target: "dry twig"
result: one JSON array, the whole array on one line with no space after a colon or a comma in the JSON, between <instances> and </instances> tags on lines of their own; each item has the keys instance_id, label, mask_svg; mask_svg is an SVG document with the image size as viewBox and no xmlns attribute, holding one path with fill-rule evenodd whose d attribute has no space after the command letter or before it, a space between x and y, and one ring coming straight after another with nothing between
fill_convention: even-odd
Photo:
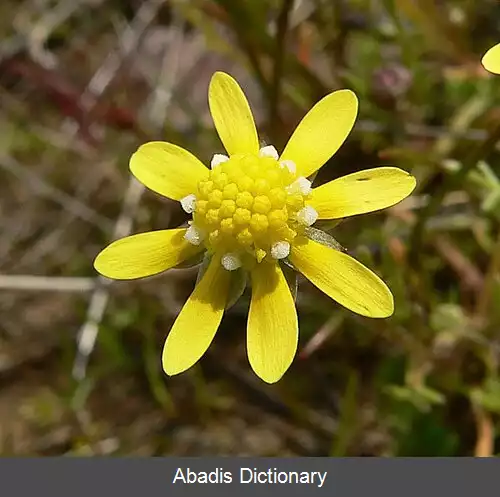
<instances>
[{"instance_id":1,"label":"dry twig","mask_svg":"<svg viewBox=\"0 0 500 497\"><path fill-rule=\"evenodd\" d=\"M104 315L109 298L108 285L110 281L99 276L99 284L91 298L87 313L87 318L78 335L78 349L73 368L73 375L80 380L84 378L89 357L94 347L99 327ZM164 0L151 0L140 7L135 19L125 31L120 45L123 49L121 56L125 57L133 52L139 42L142 35L154 19ZM113 235L113 239L124 237L130 233L136 210L145 188L133 178L131 177L120 215L116 223ZM89 85L89 91L94 94L96 90L103 92L120 66L118 52L109 56L100 71L98 71ZM179 60L177 56L173 61L172 67L163 64L159 80L169 79L169 86L173 85ZM164 98L165 92L157 92L161 97L165 112L169 102ZM157 102L152 101L151 108L157 112ZM157 114L155 116L163 121L165 114ZM176 54L180 53L180 47L176 47ZM154 122L158 129L160 122ZM167 91L166 95L171 95L171 91ZM165 46L165 55L167 50Z\"/></svg>"},{"instance_id":2,"label":"dry twig","mask_svg":"<svg viewBox=\"0 0 500 497\"><path fill-rule=\"evenodd\" d=\"M43 276L21 275L0 275L0 289L4 290L39 291L70 292L87 292L93 290L96 283L96 279L83 277L57 277Z\"/></svg>"}]
</instances>

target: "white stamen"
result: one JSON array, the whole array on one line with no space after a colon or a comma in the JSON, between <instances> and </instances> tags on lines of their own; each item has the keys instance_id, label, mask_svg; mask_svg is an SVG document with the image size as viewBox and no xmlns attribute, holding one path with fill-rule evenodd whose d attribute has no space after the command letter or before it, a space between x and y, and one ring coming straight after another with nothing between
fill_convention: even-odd
<instances>
[{"instance_id":1,"label":"white stamen","mask_svg":"<svg viewBox=\"0 0 500 497\"><path fill-rule=\"evenodd\" d=\"M287 187L287 191L292 194L299 193L303 195L308 195L311 191L311 187L312 183L304 177L300 177Z\"/></svg>"},{"instance_id":2,"label":"white stamen","mask_svg":"<svg viewBox=\"0 0 500 497\"><path fill-rule=\"evenodd\" d=\"M278 160L279 156L277 151L275 147L271 145L267 145L269 146L262 147L259 152L259 156L262 157L270 157L276 159L274 160Z\"/></svg>"},{"instance_id":3,"label":"white stamen","mask_svg":"<svg viewBox=\"0 0 500 497\"><path fill-rule=\"evenodd\" d=\"M195 211L196 203L196 197L194 194L190 194L180 200L181 205L183 209L185 212L190 214L194 212Z\"/></svg>"},{"instance_id":4,"label":"white stamen","mask_svg":"<svg viewBox=\"0 0 500 497\"><path fill-rule=\"evenodd\" d=\"M310 226L314 224L318 218L318 213L312 206L306 206L297 212L297 221L303 225Z\"/></svg>"},{"instance_id":5,"label":"white stamen","mask_svg":"<svg viewBox=\"0 0 500 497\"><path fill-rule=\"evenodd\" d=\"M187 241L193 245L200 245L204 238L204 233L193 224L191 224L188 229L187 229L185 234L184 237Z\"/></svg>"},{"instance_id":6,"label":"white stamen","mask_svg":"<svg viewBox=\"0 0 500 497\"><path fill-rule=\"evenodd\" d=\"M214 154L214 155L211 161L211 168L213 169L223 163L228 161L229 159L229 157L223 154Z\"/></svg>"},{"instance_id":7,"label":"white stamen","mask_svg":"<svg viewBox=\"0 0 500 497\"><path fill-rule=\"evenodd\" d=\"M280 241L272 245L271 250L271 254L274 259L282 259L288 256L290 252L290 245L288 242L284 241Z\"/></svg>"},{"instance_id":8,"label":"white stamen","mask_svg":"<svg viewBox=\"0 0 500 497\"><path fill-rule=\"evenodd\" d=\"M296 172L296 165L293 161L289 160L282 160L284 161L280 161L280 166L284 168L286 167L290 172L290 173L295 174Z\"/></svg>"},{"instance_id":9,"label":"white stamen","mask_svg":"<svg viewBox=\"0 0 500 497\"><path fill-rule=\"evenodd\" d=\"M229 271L233 271L241 267L243 265L242 264L241 260L237 254L233 253L228 253L224 255L223 255L221 259L221 263L224 268Z\"/></svg>"}]
</instances>

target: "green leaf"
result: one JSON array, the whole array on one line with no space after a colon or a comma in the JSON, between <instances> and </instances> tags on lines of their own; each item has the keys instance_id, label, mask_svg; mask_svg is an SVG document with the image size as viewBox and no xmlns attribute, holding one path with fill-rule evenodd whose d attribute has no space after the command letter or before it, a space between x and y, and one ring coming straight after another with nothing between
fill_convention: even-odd
<instances>
[{"instance_id":1,"label":"green leaf","mask_svg":"<svg viewBox=\"0 0 500 497\"><path fill-rule=\"evenodd\" d=\"M228 298L225 309L230 309L239 299L243 294L247 285L247 272L242 268L240 268L233 272L231 282L229 290Z\"/></svg>"},{"instance_id":2,"label":"green leaf","mask_svg":"<svg viewBox=\"0 0 500 497\"><path fill-rule=\"evenodd\" d=\"M496 413L500 413L500 380L497 378L493 378L489 377L485 382L484 386L480 388L476 388L471 391L471 398L474 403L480 405L488 411Z\"/></svg>"},{"instance_id":3,"label":"green leaf","mask_svg":"<svg viewBox=\"0 0 500 497\"><path fill-rule=\"evenodd\" d=\"M207 252L204 255L201 265L198 271L196 282L196 284L198 284L207 270L212 257L212 255Z\"/></svg>"},{"instance_id":4,"label":"green leaf","mask_svg":"<svg viewBox=\"0 0 500 497\"><path fill-rule=\"evenodd\" d=\"M243 294L247 283L247 272L242 268L239 269L234 271L233 272L226 305L226 309L231 308ZM197 275L196 284L201 280L207 269L213 256L207 252L204 257Z\"/></svg>"},{"instance_id":5,"label":"green leaf","mask_svg":"<svg viewBox=\"0 0 500 497\"><path fill-rule=\"evenodd\" d=\"M461 307L452 303L446 303L442 304L438 304L432 311L430 315L430 325L432 329L438 332L446 331L450 330L460 332L468 322L466 315Z\"/></svg>"},{"instance_id":6,"label":"green leaf","mask_svg":"<svg viewBox=\"0 0 500 497\"><path fill-rule=\"evenodd\" d=\"M409 386L389 385L384 388L385 392L395 399L401 401L410 403L417 409L422 412L429 412L433 405L441 405L445 403L445 397L439 392L426 386L413 387Z\"/></svg>"},{"instance_id":7,"label":"green leaf","mask_svg":"<svg viewBox=\"0 0 500 497\"><path fill-rule=\"evenodd\" d=\"M342 223L343 219L336 219L332 220L321 220L316 222L315 225L316 229L318 229L325 232L329 232L335 228L340 224Z\"/></svg>"},{"instance_id":8,"label":"green leaf","mask_svg":"<svg viewBox=\"0 0 500 497\"><path fill-rule=\"evenodd\" d=\"M201 264L204 258L204 254L205 253L201 252L194 256L182 262L176 266L174 267L177 269L188 269L198 265Z\"/></svg>"},{"instance_id":9,"label":"green leaf","mask_svg":"<svg viewBox=\"0 0 500 497\"><path fill-rule=\"evenodd\" d=\"M329 247L342 252L346 252L347 251L337 240L327 233L321 230L314 228L310 227L305 230L306 236L315 241Z\"/></svg>"},{"instance_id":10,"label":"green leaf","mask_svg":"<svg viewBox=\"0 0 500 497\"><path fill-rule=\"evenodd\" d=\"M281 268L288 284L294 301L296 301L297 296L298 284L298 275L295 269L290 264L283 260L284 264L281 265Z\"/></svg>"}]
</instances>

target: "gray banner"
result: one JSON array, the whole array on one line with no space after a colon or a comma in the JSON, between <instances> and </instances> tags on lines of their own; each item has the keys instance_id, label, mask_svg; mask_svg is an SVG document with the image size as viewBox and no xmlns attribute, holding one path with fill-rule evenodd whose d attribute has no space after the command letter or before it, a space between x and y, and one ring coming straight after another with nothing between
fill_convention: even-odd
<instances>
[{"instance_id":1,"label":"gray banner","mask_svg":"<svg viewBox=\"0 0 500 497\"><path fill-rule=\"evenodd\" d=\"M315 496L348 497L382 496L387 497L491 497L499 495L500 463L498 459L482 459L466 458L444 459L405 458L395 459L360 458L296 458L292 459L254 458L184 458L112 459L43 458L39 459L0 459L0 494L7 496L93 497L102 496L110 497L117 496L123 497L159 495L178 496L239 496Z\"/></svg>"}]
</instances>

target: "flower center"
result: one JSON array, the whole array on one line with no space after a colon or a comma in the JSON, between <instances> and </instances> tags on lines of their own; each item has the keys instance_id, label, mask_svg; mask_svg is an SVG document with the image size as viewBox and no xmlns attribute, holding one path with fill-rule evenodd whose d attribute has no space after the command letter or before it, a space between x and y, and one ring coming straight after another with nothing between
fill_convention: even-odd
<instances>
[{"instance_id":1,"label":"flower center","mask_svg":"<svg viewBox=\"0 0 500 497\"><path fill-rule=\"evenodd\" d=\"M305 205L310 191L311 183L305 178L297 177L294 164L290 161L278 161L275 153L269 154L269 147L264 147L259 155L237 154L230 157L215 155L212 164L212 169L207 179L200 182L196 193L180 201L187 212L193 212L193 221L185 237L192 243L198 244L203 241L208 250L222 254L221 264L228 270L232 270L243 265L248 266L269 256L275 259L287 257L295 236L302 234L305 228L314 223L317 217L315 210Z\"/></svg>"}]
</instances>

